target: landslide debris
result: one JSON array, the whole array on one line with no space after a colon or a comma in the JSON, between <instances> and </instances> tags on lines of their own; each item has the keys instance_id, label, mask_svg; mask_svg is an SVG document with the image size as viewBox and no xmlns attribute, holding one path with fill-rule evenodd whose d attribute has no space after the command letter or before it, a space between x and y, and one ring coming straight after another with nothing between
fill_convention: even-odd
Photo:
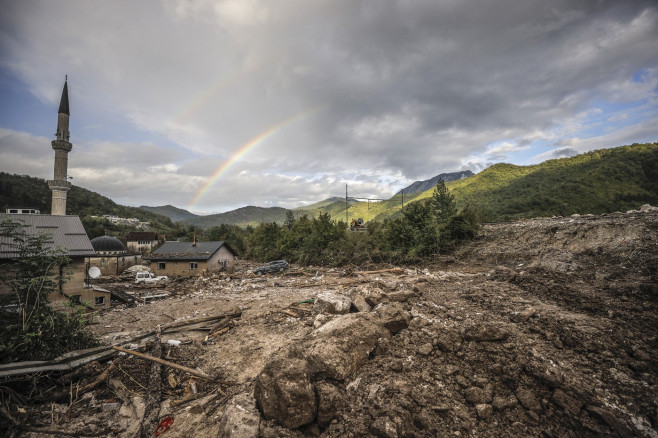
<instances>
[{"instance_id":1,"label":"landslide debris","mask_svg":"<svg viewBox=\"0 0 658 438\"><path fill-rule=\"evenodd\" d=\"M242 262L234 272L190 279L174 279L165 286L169 298L134 307L118 306L98 315L93 330L107 343L136 343L135 347L149 353L153 337L131 342L136 335L169 324L230 314L240 316L182 327L180 332L162 334L162 359L200 370L214 379L203 381L174 368L162 365L159 419L171 415L173 423L163 436L280 437L324 436L328 437L539 436L551 437L588 436L658 437L658 210L648 206L639 211L596 216L545 218L484 226L477 240L451 259L431 266L372 269L303 269L293 266L286 272L255 277L251 272L257 265ZM119 436L133 436L144 414L144 399L148 391L151 363L132 356L118 356L86 368L86 372L61 373L59 388L83 387L112 366L100 385L78 397L49 400L45 390L40 400L4 396L3 413L15 420L6 430L21 430L24 436L47 436L23 426L81 434L102 431Z\"/></svg>"}]
</instances>

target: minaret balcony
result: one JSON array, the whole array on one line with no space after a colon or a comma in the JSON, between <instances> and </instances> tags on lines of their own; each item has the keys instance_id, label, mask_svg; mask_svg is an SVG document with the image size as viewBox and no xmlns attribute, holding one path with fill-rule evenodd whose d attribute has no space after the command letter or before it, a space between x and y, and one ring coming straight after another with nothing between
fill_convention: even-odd
<instances>
[{"instance_id":1,"label":"minaret balcony","mask_svg":"<svg viewBox=\"0 0 658 438\"><path fill-rule=\"evenodd\" d=\"M67 181L55 180L49 180L48 183L49 188L52 190L64 191L68 191L71 187L71 183Z\"/></svg>"},{"instance_id":2,"label":"minaret balcony","mask_svg":"<svg viewBox=\"0 0 658 438\"><path fill-rule=\"evenodd\" d=\"M54 140L51 142L53 150L62 150L68 152L72 151L72 145L70 142L62 140Z\"/></svg>"}]
</instances>

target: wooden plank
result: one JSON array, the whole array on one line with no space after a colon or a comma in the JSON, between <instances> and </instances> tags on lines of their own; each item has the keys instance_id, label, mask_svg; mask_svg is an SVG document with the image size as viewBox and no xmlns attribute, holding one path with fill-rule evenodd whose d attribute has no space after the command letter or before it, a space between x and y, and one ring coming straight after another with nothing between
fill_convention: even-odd
<instances>
[{"instance_id":1,"label":"wooden plank","mask_svg":"<svg viewBox=\"0 0 658 438\"><path fill-rule=\"evenodd\" d=\"M122 347L114 346L112 348L118 351L133 355L141 358L159 363L191 374L200 378L208 380L213 380L210 376L203 372L171 362L158 358L134 351L123 348Z\"/></svg>"}]
</instances>

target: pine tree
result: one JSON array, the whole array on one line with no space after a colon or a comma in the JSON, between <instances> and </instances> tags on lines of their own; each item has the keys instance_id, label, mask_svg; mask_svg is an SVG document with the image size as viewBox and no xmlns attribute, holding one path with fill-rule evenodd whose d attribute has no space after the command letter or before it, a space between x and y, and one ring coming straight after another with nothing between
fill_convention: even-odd
<instances>
[{"instance_id":1,"label":"pine tree","mask_svg":"<svg viewBox=\"0 0 658 438\"><path fill-rule=\"evenodd\" d=\"M439 225L447 223L451 217L455 216L457 212L456 203L454 197L447 188L444 181L441 178L436 185L430 202L432 207L434 217Z\"/></svg>"}]
</instances>

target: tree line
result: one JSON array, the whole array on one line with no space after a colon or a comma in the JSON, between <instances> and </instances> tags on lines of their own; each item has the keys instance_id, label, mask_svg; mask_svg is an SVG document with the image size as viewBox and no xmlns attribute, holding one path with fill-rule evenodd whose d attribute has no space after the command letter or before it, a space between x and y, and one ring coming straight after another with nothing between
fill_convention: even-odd
<instances>
[{"instance_id":1,"label":"tree line","mask_svg":"<svg viewBox=\"0 0 658 438\"><path fill-rule=\"evenodd\" d=\"M446 187L444 181L440 180L435 187L432 197L406 205L400 216L379 222L370 221L365 232L351 232L344 221L332 219L327 212L311 218L306 215L297 218L288 210L284 224L268 223L243 228L233 225L220 225L196 233L203 240L222 240L227 242L240 257L257 261L267 261L281 259L304 265L335 266L368 262L379 263L410 263L452 251L463 242L474 237L482 218L477 208L469 204L458 212L454 197Z\"/></svg>"}]
</instances>

